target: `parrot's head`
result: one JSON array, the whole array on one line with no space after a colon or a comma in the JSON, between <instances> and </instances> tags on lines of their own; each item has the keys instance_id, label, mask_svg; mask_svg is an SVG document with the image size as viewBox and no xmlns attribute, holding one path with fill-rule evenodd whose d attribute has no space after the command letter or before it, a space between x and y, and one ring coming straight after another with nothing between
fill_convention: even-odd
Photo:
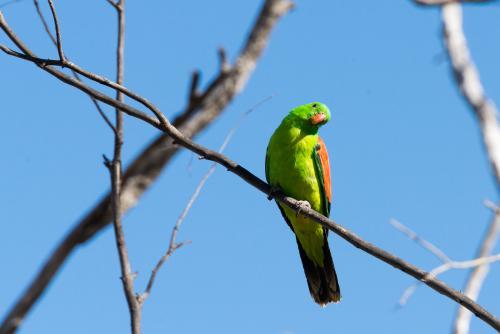
<instances>
[{"instance_id":1,"label":"parrot's head","mask_svg":"<svg viewBox=\"0 0 500 334\"><path fill-rule=\"evenodd\" d=\"M291 110L288 117L292 118L295 124L304 130L310 133L315 133L318 131L319 127L325 124L330 120L331 116L329 109L325 104L318 102L314 102L302 105L295 108Z\"/></svg>"}]
</instances>

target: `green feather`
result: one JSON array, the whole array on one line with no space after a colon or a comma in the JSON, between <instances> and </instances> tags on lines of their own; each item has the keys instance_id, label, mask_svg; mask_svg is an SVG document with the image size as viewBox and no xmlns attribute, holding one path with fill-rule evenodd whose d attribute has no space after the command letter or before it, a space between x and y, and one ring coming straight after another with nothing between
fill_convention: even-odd
<instances>
[{"instance_id":1,"label":"green feather","mask_svg":"<svg viewBox=\"0 0 500 334\"><path fill-rule=\"evenodd\" d=\"M272 187L279 188L284 194L300 200L308 201L313 209L328 216L330 209L329 197L325 190L324 177L323 165L317 149L319 138L317 134L319 127L328 122L330 118L330 112L326 106L317 102L296 107L287 115L271 137L266 153L265 170L266 178ZM286 222L295 234L310 293L315 301L322 306L332 302L340 302L341 295L337 277L329 248L327 237L328 231L319 224L312 220L301 215L297 215L294 211L278 203L279 208Z\"/></svg>"},{"instance_id":2,"label":"green feather","mask_svg":"<svg viewBox=\"0 0 500 334\"><path fill-rule=\"evenodd\" d=\"M271 186L278 187L285 194L300 200L305 200L309 202L314 210L323 213L326 206L322 180L319 174L316 159L314 158L315 148L318 142L318 128L330 119L330 113L327 107L323 104L316 102L294 108L286 117L271 138L268 146L266 160L266 177ZM295 212L287 207L281 206L282 211L290 224L305 252L312 261L319 266L323 266L324 256L323 251L324 231L321 225L301 215L297 216ZM326 120L320 124L316 125L311 124L310 118L319 113L325 114Z\"/></svg>"}]
</instances>

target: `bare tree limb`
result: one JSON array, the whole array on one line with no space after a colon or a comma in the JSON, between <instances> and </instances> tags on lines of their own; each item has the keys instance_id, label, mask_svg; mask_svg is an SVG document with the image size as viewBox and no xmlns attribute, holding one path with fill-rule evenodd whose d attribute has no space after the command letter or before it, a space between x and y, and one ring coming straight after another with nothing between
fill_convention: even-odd
<instances>
[{"instance_id":1,"label":"bare tree limb","mask_svg":"<svg viewBox=\"0 0 500 334\"><path fill-rule=\"evenodd\" d=\"M427 279L436 277L441 274L452 269L461 269L478 268L489 265L491 263L500 261L500 253L492 256L488 253L480 254L476 259L464 261L455 261L450 259L443 251L433 244L418 235L406 226L398 221L393 219L389 222L397 229L424 248L436 256L443 264L431 270L427 275ZM404 306L415 291L421 281L417 281L417 282L408 287L402 294L398 302L399 306Z\"/></svg>"},{"instance_id":2,"label":"bare tree limb","mask_svg":"<svg viewBox=\"0 0 500 334\"><path fill-rule=\"evenodd\" d=\"M121 156L123 141L123 115L120 109L116 108L115 112L116 121L114 141L114 156L112 162L107 161L106 165L110 171L112 188L111 195L113 222L115 237L119 258L122 283L130 315L131 328L133 334L140 334L141 328L142 308L136 297L134 285L134 281L124 233L122 225L121 193L122 181L122 163ZM122 86L124 78L124 47L125 25L125 0L119 0L116 4L118 26L117 33L116 66L116 83ZM124 94L118 90L116 92L116 101L124 102Z\"/></svg>"},{"instance_id":3,"label":"bare tree limb","mask_svg":"<svg viewBox=\"0 0 500 334\"><path fill-rule=\"evenodd\" d=\"M56 39L50 30L49 26L40 8L38 0L34 0L33 2L38 15L47 34L51 40L53 44L57 47L57 41ZM116 130L112 123L103 111L97 100L91 96L88 97L91 99L98 112L110 129L116 134ZM73 75L78 81L83 81L75 70L71 70ZM0 44L0 48L6 53L11 54L4 49L8 49ZM65 54L65 59L69 59L66 56ZM10 50L12 52L16 52L11 50Z\"/></svg>"},{"instance_id":4,"label":"bare tree limb","mask_svg":"<svg viewBox=\"0 0 500 334\"><path fill-rule=\"evenodd\" d=\"M400 222L394 219L390 219L390 223L393 227L397 229L414 241L431 252L433 254L441 261L445 263L447 262L451 262L451 259L439 248L430 242L422 238L416 233L406 226Z\"/></svg>"},{"instance_id":5,"label":"bare tree limb","mask_svg":"<svg viewBox=\"0 0 500 334\"><path fill-rule=\"evenodd\" d=\"M191 138L206 128L214 119L218 117L235 96L243 88L267 44L272 29L278 21L291 7L291 3L285 0L267 0L260 13L234 65L228 73L219 73L208 86L195 102L188 104L183 112L177 117L173 123L186 137ZM81 244L85 243L110 223L112 219L110 195L108 194L86 215L75 226L60 243L49 257L33 280L7 315L0 326L0 334L13 333L18 327L28 312L41 295L71 253ZM162 134L147 147L132 163L124 173L121 196L122 200L122 210L126 211L135 205L142 195L157 178L162 170L179 150L179 146L166 134Z\"/></svg>"},{"instance_id":6,"label":"bare tree limb","mask_svg":"<svg viewBox=\"0 0 500 334\"><path fill-rule=\"evenodd\" d=\"M460 3L453 2L442 6L442 13L443 31L445 43L457 84L462 94L473 111L480 125L483 141L497 186L500 185L500 127L498 123L498 112L493 102L486 96L477 71L472 59L467 45L467 41L462 28L462 9Z\"/></svg>"},{"instance_id":7,"label":"bare tree limb","mask_svg":"<svg viewBox=\"0 0 500 334\"><path fill-rule=\"evenodd\" d=\"M172 230L168 248L165 254L160 259L154 269L153 269L145 291L138 297L141 303L149 297L157 274L163 265L173 253L175 251L187 243L185 242L177 243L176 240L179 229L193 205L199 196L203 187L212 174L216 171L217 163L212 163L212 164L195 189L187 204L179 216ZM219 153L223 153L223 152L227 146L243 120L248 115L259 106L272 98L272 96L269 96L255 105L240 116L239 120L234 127L230 129L218 151Z\"/></svg>"},{"instance_id":8,"label":"bare tree limb","mask_svg":"<svg viewBox=\"0 0 500 334\"><path fill-rule=\"evenodd\" d=\"M118 10L119 10L118 5L119 7L119 4L111 0L106 0L111 6Z\"/></svg>"},{"instance_id":9,"label":"bare tree limb","mask_svg":"<svg viewBox=\"0 0 500 334\"><path fill-rule=\"evenodd\" d=\"M200 97L199 87L200 75L200 71L196 70L192 73L190 88L189 93L189 105L195 105L198 101Z\"/></svg>"},{"instance_id":10,"label":"bare tree limb","mask_svg":"<svg viewBox=\"0 0 500 334\"><path fill-rule=\"evenodd\" d=\"M47 34L51 40L53 44L57 47L57 41L53 34L52 33L48 24L41 10L38 0L33 0L34 5L38 15L42 23Z\"/></svg>"},{"instance_id":11,"label":"bare tree limb","mask_svg":"<svg viewBox=\"0 0 500 334\"><path fill-rule=\"evenodd\" d=\"M500 234L500 208L493 204L492 210L494 215L490 225L483 239L477 255L480 258L485 258L489 256L493 250ZM489 270L489 263L484 263L474 268L470 273L465 286L464 294L473 300L477 300L480 290ZM457 311L457 313L453 327L453 334L465 334L469 333L471 318L471 313L466 309L460 306Z\"/></svg>"},{"instance_id":12,"label":"bare tree limb","mask_svg":"<svg viewBox=\"0 0 500 334\"><path fill-rule=\"evenodd\" d=\"M56 33L56 42L60 61L64 64L65 58L62 46L61 35L56 11L53 3L52 0L48 0L49 5L51 10L54 22Z\"/></svg>"},{"instance_id":13,"label":"bare tree limb","mask_svg":"<svg viewBox=\"0 0 500 334\"><path fill-rule=\"evenodd\" d=\"M496 330L500 330L500 320L466 296L451 288L441 281L434 278L428 278L428 274L419 268L380 248L362 239L352 232L315 211L303 205L297 200L279 193L273 193L269 185L240 165L221 154L197 144L174 127L160 111L150 108L158 119L153 119L131 106L111 98L87 86L69 78L59 71L49 66L41 68L62 81L73 86L103 102L156 127L171 136L175 142L206 159L216 162L244 180L267 195L271 195L283 204L301 214L314 220L340 236L356 247L400 270L422 281L431 288L464 306ZM0 14L0 26L11 40L26 54L36 57L17 37L8 26ZM289 3L279 2L282 7L282 13L290 7ZM268 0L264 7L268 6L274 1ZM237 91L241 88L240 83L236 82ZM279 12L276 16L282 16Z\"/></svg>"},{"instance_id":14,"label":"bare tree limb","mask_svg":"<svg viewBox=\"0 0 500 334\"><path fill-rule=\"evenodd\" d=\"M443 34L444 40L456 82L462 94L474 113L480 126L483 142L497 187L500 183L500 127L498 121L498 112L493 102L486 96L476 68L471 57L463 29L461 5L459 1L431 0L415 0L419 4L442 5L442 12ZM489 265L485 263L476 267L471 273L466 286L465 294L473 300L477 299L482 283L486 277ZM479 251L479 258L485 258L490 254L498 234L497 220L499 219L496 213ZM453 327L454 333L466 334L469 330L471 314L465 309L460 306ZM470 2L493 2L487 1L471 0Z\"/></svg>"}]
</instances>

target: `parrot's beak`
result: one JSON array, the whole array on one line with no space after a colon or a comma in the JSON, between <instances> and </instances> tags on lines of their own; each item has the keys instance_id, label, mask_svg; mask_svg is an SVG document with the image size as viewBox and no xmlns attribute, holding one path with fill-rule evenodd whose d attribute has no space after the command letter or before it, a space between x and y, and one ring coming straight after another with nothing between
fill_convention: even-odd
<instances>
[{"instance_id":1,"label":"parrot's beak","mask_svg":"<svg viewBox=\"0 0 500 334\"><path fill-rule=\"evenodd\" d=\"M317 125L323 123L326 119L326 115L323 113L319 113L313 116L309 119L312 125Z\"/></svg>"}]
</instances>

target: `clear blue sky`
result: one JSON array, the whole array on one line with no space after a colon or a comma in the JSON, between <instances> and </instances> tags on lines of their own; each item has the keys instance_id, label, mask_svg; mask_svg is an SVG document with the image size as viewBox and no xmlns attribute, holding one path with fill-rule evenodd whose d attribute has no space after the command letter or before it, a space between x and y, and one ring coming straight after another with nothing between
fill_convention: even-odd
<instances>
[{"instance_id":1,"label":"clear blue sky","mask_svg":"<svg viewBox=\"0 0 500 334\"><path fill-rule=\"evenodd\" d=\"M439 10L416 7L409 1L297 1L297 8L280 22L248 86L217 122L196 139L202 144L216 149L241 113L271 94L275 96L247 118L225 152L260 177L264 177L264 156L268 138L291 107L316 100L326 103L333 112L332 121L320 131L330 150L334 187L332 218L362 237L428 270L440 264L431 254L411 242L388 224L389 218L397 218L459 261L472 258L491 215L481 202L498 199L481 143L477 124L454 85L441 40ZM159 274L153 293L144 308L143 323L144 333L330 333L448 333L457 305L426 287L420 287L404 309L394 309L401 292L414 281L408 276L362 252L333 234L330 241L343 295L342 303L321 309L310 299L294 239L273 202L235 176L218 168L184 223L179 238L193 243L175 253ZM0 315L5 314L57 243L109 187L109 178L100 156L112 154L112 136L85 95L23 61L0 54L1 124L0 261L3 273L0 288ZM150 99L171 117L185 105L190 72L201 68L205 84L217 70L216 47L224 46L233 60L263 1L129 1L127 8L126 61L126 85ZM119 278L119 264L112 231L110 227L75 252L23 324L20 333L126 333L129 329L128 313ZM125 216L125 231L134 271L139 271L136 286L143 290L150 271L167 246L172 225L209 165L183 150L133 211ZM62 26L65 52L75 62L98 73L114 78L115 13L104 0L56 1ZM465 7L465 29L487 93L500 102L500 5ZM23 39L41 55L55 58L57 54L38 22L31 1L24 0L3 8L6 18ZM158 133L150 126L126 117L124 157L127 163ZM479 302L497 316L500 312L500 264L492 267ZM462 288L466 272L445 273L441 278L457 289ZM493 332L476 318L471 326L474 333ZM1 33L0 43L11 45Z\"/></svg>"}]
</instances>

